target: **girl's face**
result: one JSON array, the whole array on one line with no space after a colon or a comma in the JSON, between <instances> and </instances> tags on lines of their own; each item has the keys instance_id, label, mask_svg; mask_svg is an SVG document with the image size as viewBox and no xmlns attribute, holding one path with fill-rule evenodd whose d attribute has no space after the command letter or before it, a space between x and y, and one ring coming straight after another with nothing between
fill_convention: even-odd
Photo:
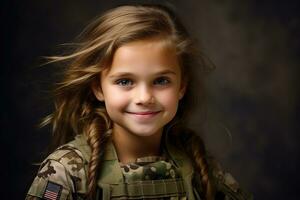
<instances>
[{"instance_id":1,"label":"girl's face","mask_svg":"<svg viewBox=\"0 0 300 200\"><path fill-rule=\"evenodd\" d=\"M185 88L181 81L182 77L180 68L176 54L175 49L170 47L166 42L159 40L144 40L127 44L117 49L114 55L111 67L105 70L101 73L101 88L93 88L96 97L101 101L105 102L106 109L109 116L113 122L113 133L122 134L132 134L139 137L146 136L153 136L161 133L164 126L173 119L177 110L179 100L183 97Z\"/></svg>"}]
</instances>

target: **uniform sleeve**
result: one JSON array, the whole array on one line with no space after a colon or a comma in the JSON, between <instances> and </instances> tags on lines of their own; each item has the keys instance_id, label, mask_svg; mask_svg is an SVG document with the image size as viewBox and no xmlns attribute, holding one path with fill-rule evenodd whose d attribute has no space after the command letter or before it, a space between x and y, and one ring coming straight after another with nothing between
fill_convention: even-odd
<instances>
[{"instance_id":1,"label":"uniform sleeve","mask_svg":"<svg viewBox=\"0 0 300 200\"><path fill-rule=\"evenodd\" d=\"M42 166L39 171L32 184L29 190L27 195L26 200L47 199L68 200L72 200L72 194L74 187L70 174L67 171L63 164L55 160L47 160Z\"/></svg>"},{"instance_id":2,"label":"uniform sleeve","mask_svg":"<svg viewBox=\"0 0 300 200\"><path fill-rule=\"evenodd\" d=\"M41 200L41 198L32 196L31 195L27 195L25 199L26 200Z\"/></svg>"},{"instance_id":3,"label":"uniform sleeve","mask_svg":"<svg viewBox=\"0 0 300 200\"><path fill-rule=\"evenodd\" d=\"M218 197L215 199L234 200L252 200L253 198L252 194L241 188L238 183L233 177L231 174L222 172L222 174L219 174L217 182L218 182L217 187L217 191L218 189L216 196Z\"/></svg>"},{"instance_id":4,"label":"uniform sleeve","mask_svg":"<svg viewBox=\"0 0 300 200\"><path fill-rule=\"evenodd\" d=\"M218 162L214 159L210 160L209 161L211 171L214 181L216 188L216 195L215 199L218 200L252 200L253 198L252 194L251 194L247 191L241 188L239 184L230 173L224 171L221 166L219 162Z\"/></svg>"}]
</instances>

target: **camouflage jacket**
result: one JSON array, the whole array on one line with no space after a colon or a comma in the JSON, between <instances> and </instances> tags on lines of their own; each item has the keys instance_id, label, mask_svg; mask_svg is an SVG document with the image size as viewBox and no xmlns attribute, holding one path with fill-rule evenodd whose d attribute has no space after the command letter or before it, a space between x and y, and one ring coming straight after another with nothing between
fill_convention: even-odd
<instances>
[{"instance_id":1,"label":"camouflage jacket","mask_svg":"<svg viewBox=\"0 0 300 200\"><path fill-rule=\"evenodd\" d=\"M107 146L104 156L103 168L101 168L97 185L101 188L101 195L98 199L122 199L129 199L127 198L114 198L113 195L117 196L124 193L124 182L126 182L126 192L130 191L130 187L136 195L137 188L148 188L152 185L149 191L153 191L153 188L157 186L156 191L158 191L162 188L170 188L162 193L174 193L177 197L169 197L167 198L163 195L155 198L150 195L146 198L157 199L201 199L201 185L200 176L193 172L192 166L184 163L188 162L186 156L177 150L177 148L166 145L167 153L171 159L167 160L163 159L146 161L142 159L138 162L125 165L120 165L118 161L114 147L111 142ZM84 199L87 189L87 168L89 160L90 149L84 136L78 136L75 140L59 148L47 157L42 164L28 192L26 199L29 200L45 199L76 200ZM213 172L217 190L216 199L235 200L242 200L251 199L250 195L241 190L236 182L230 174L224 172L219 168ZM164 177L160 176L164 172ZM144 199L144 195L143 198L134 198L137 199ZM141 169L144 172L140 173ZM179 168L173 166L180 166Z\"/></svg>"}]
</instances>

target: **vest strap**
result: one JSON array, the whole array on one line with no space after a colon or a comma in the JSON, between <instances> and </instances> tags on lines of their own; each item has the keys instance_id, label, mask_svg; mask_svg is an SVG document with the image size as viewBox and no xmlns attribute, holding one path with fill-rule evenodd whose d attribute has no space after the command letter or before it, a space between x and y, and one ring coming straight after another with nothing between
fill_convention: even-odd
<instances>
[{"instance_id":1,"label":"vest strap","mask_svg":"<svg viewBox=\"0 0 300 200\"><path fill-rule=\"evenodd\" d=\"M192 180L194 176L194 170L192 162L186 154L185 154L182 146L175 146L169 141L172 141L168 133L168 131L165 135L165 143L167 152L169 156L175 163L180 170L182 177L184 181L184 187L186 191L186 195L189 200L195 200L194 192L193 189Z\"/></svg>"},{"instance_id":2,"label":"vest strap","mask_svg":"<svg viewBox=\"0 0 300 200\"><path fill-rule=\"evenodd\" d=\"M166 179L162 180L159 180L141 181L130 183L123 183L115 185L111 185L111 198L122 198L131 199L156 198L166 197L177 196L185 196L184 184L182 179Z\"/></svg>"}]
</instances>

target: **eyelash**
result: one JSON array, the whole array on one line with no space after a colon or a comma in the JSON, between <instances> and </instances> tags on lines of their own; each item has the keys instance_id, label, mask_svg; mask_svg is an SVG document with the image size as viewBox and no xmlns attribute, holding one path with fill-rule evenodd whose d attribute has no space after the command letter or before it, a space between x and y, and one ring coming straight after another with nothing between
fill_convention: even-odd
<instances>
[{"instance_id":1,"label":"eyelash","mask_svg":"<svg viewBox=\"0 0 300 200\"><path fill-rule=\"evenodd\" d=\"M165 77L161 77L157 78L154 82L154 83L158 83L158 85L167 85L171 83L169 82L171 82L169 78Z\"/></svg>"},{"instance_id":2,"label":"eyelash","mask_svg":"<svg viewBox=\"0 0 300 200\"><path fill-rule=\"evenodd\" d=\"M123 78L121 79L117 79L115 83L120 86L124 87L128 87L133 85L134 84L132 80L127 78ZM160 77L156 79L155 79L153 83L154 83L154 85L166 86L167 85L171 83L170 79L166 77Z\"/></svg>"},{"instance_id":3,"label":"eyelash","mask_svg":"<svg viewBox=\"0 0 300 200\"><path fill-rule=\"evenodd\" d=\"M123 78L124 79L120 79L116 81L116 84L121 86L125 86L123 87L128 86L128 83L131 82L130 86L131 85L133 84L133 81L129 79Z\"/></svg>"}]
</instances>

